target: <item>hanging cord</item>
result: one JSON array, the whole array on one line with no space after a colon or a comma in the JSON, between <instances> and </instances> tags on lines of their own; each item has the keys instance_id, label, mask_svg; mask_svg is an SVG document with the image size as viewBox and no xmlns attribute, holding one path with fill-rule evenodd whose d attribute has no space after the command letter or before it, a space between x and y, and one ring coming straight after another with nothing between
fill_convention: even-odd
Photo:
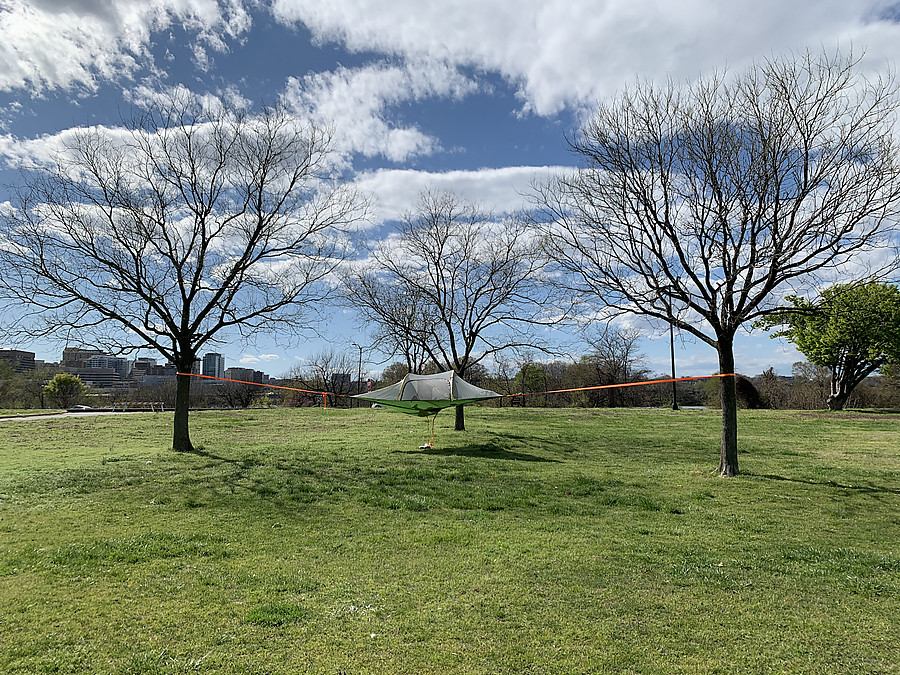
<instances>
[{"instance_id":1,"label":"hanging cord","mask_svg":"<svg viewBox=\"0 0 900 675\"><path fill-rule=\"evenodd\" d=\"M431 415L426 418L426 442L419 449L434 449L434 430L437 413L433 415Z\"/></svg>"}]
</instances>

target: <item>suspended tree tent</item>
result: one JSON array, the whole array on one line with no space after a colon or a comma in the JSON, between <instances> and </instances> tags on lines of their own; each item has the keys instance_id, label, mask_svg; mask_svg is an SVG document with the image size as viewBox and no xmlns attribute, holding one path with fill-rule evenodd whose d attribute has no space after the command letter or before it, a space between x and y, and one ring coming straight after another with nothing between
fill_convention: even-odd
<instances>
[{"instance_id":1,"label":"suspended tree tent","mask_svg":"<svg viewBox=\"0 0 900 675\"><path fill-rule=\"evenodd\" d=\"M435 415L443 409L503 396L495 392L477 387L466 382L453 371L448 371L432 375L418 375L410 374L398 383L370 392L354 396L356 398L369 400L380 405L407 413L424 417Z\"/></svg>"},{"instance_id":2,"label":"suspended tree tent","mask_svg":"<svg viewBox=\"0 0 900 675\"><path fill-rule=\"evenodd\" d=\"M448 371L432 375L407 375L402 381L369 393L353 396L356 398L369 400L382 406L406 413L428 418L430 438L421 448L433 448L434 422L436 414L446 408L459 406L501 396L495 392L477 387L466 382L453 371Z\"/></svg>"}]
</instances>

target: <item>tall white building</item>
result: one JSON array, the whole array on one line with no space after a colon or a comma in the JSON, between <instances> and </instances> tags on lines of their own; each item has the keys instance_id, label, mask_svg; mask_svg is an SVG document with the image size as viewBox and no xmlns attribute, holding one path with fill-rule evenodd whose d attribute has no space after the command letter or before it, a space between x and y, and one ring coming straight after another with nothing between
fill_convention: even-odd
<instances>
[{"instance_id":1,"label":"tall white building","mask_svg":"<svg viewBox=\"0 0 900 675\"><path fill-rule=\"evenodd\" d=\"M219 353L208 353L203 356L202 363L202 375L213 377L223 378L225 375L225 360L223 355Z\"/></svg>"}]
</instances>

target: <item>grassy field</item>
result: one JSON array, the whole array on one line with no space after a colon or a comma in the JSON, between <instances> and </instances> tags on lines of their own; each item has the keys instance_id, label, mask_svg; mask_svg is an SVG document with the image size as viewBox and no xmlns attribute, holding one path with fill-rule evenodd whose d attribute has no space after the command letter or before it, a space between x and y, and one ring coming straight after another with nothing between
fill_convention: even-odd
<instances>
[{"instance_id":1,"label":"grassy field","mask_svg":"<svg viewBox=\"0 0 900 675\"><path fill-rule=\"evenodd\" d=\"M0 673L759 673L900 673L900 416L741 411L741 477L717 479L719 418L716 411L468 409L466 433L452 432L452 414L438 416L437 449L422 451L423 421L384 410L288 410L196 413L191 426L197 454L170 453L170 414L0 422Z\"/></svg>"}]
</instances>

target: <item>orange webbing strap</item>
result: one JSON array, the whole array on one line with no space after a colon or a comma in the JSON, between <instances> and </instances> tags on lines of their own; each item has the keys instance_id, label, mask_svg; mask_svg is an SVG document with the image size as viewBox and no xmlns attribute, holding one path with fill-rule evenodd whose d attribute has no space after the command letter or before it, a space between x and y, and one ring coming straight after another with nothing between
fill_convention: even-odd
<instances>
[{"instance_id":1,"label":"orange webbing strap","mask_svg":"<svg viewBox=\"0 0 900 675\"><path fill-rule=\"evenodd\" d=\"M539 392L530 392L510 394L504 396L509 397L539 395L555 393L562 393L606 389L667 383L729 377L734 377L734 373L728 374L718 374L707 376L684 377L635 382L619 384L603 385L557 390L551 390Z\"/></svg>"},{"instance_id":2,"label":"orange webbing strap","mask_svg":"<svg viewBox=\"0 0 900 675\"><path fill-rule=\"evenodd\" d=\"M426 417L426 443L420 448L434 448L434 428L437 413Z\"/></svg>"},{"instance_id":3,"label":"orange webbing strap","mask_svg":"<svg viewBox=\"0 0 900 675\"><path fill-rule=\"evenodd\" d=\"M327 409L327 395L335 396L335 394L330 394L326 392L302 389L300 388L258 383L226 378L222 378L191 373L186 373L178 372L177 375L187 376L220 381L233 382L241 384L257 386L310 393L322 395L323 399L323 407Z\"/></svg>"}]
</instances>

